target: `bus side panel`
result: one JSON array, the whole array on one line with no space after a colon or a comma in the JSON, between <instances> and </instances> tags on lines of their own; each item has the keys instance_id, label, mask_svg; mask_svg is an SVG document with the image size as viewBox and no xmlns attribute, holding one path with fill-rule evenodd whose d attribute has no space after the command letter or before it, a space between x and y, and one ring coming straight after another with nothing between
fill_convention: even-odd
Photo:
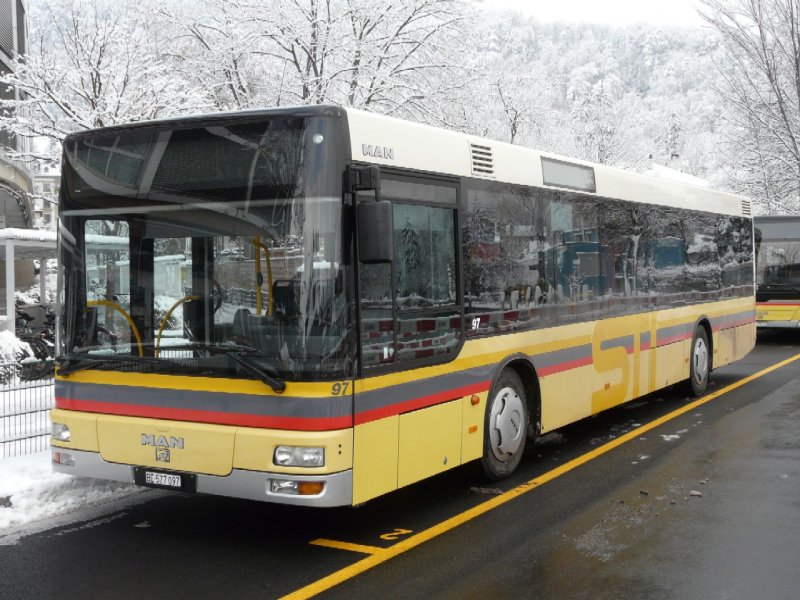
<instances>
[{"instance_id":1,"label":"bus side panel","mask_svg":"<svg viewBox=\"0 0 800 600\"><path fill-rule=\"evenodd\" d=\"M398 488L398 457L399 415L357 425L354 434L353 478L353 503L358 504L394 490Z\"/></svg>"},{"instance_id":2,"label":"bus side panel","mask_svg":"<svg viewBox=\"0 0 800 600\"><path fill-rule=\"evenodd\" d=\"M461 464L461 440L462 406L461 400L457 400L401 415L399 419L399 452L398 483L400 487L416 482Z\"/></svg>"},{"instance_id":3,"label":"bus side panel","mask_svg":"<svg viewBox=\"0 0 800 600\"><path fill-rule=\"evenodd\" d=\"M541 403L541 428L542 432L550 431L586 417L592 413L592 392L586 381L592 381L596 376L592 365L582 367L553 375L540 377Z\"/></svg>"},{"instance_id":4,"label":"bus side panel","mask_svg":"<svg viewBox=\"0 0 800 600\"><path fill-rule=\"evenodd\" d=\"M755 323L721 330L714 333L714 369L733 362L745 356L754 347L755 333Z\"/></svg>"},{"instance_id":5,"label":"bus side panel","mask_svg":"<svg viewBox=\"0 0 800 600\"><path fill-rule=\"evenodd\" d=\"M691 340L682 340L677 342L669 344L656 348L656 370L654 380L656 390L669 386L689 378L689 350L691 346Z\"/></svg>"}]
</instances>

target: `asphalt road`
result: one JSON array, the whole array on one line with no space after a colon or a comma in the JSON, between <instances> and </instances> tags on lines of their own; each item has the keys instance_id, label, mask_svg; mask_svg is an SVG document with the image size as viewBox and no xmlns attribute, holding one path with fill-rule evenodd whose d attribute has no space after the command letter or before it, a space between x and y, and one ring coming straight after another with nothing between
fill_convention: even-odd
<instances>
[{"instance_id":1,"label":"asphalt road","mask_svg":"<svg viewBox=\"0 0 800 600\"><path fill-rule=\"evenodd\" d=\"M796 599L800 578L800 360L744 383L742 379L800 353L800 335L764 335L749 358L712 374L711 399L699 405L675 391L665 391L569 427L545 439L528 453L514 477L500 484L483 484L473 468L461 468L353 509L310 510L213 497L147 491L130 504L69 516L58 526L21 538L15 546L0 546L0 599L24 598L276 598L296 592L296 598L320 591L320 598L569 598Z\"/></svg>"}]
</instances>

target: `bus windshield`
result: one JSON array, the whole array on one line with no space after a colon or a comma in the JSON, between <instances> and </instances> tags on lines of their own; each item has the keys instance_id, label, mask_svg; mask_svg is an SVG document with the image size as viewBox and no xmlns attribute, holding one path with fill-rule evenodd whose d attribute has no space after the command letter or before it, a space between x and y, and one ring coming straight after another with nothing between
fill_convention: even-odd
<instances>
[{"instance_id":1,"label":"bus windshield","mask_svg":"<svg viewBox=\"0 0 800 600\"><path fill-rule=\"evenodd\" d=\"M352 369L345 342L349 329L342 242L341 172L344 167L322 153L338 139L330 118L252 117L233 120L189 121L80 134L66 140L60 217L61 299L61 351L65 369L94 368L246 377L272 381L342 377Z\"/></svg>"}]
</instances>

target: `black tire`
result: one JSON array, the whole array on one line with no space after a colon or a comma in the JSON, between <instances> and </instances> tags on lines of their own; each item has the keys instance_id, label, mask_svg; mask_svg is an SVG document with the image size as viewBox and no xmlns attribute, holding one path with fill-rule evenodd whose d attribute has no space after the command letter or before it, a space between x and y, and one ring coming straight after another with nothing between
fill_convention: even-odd
<instances>
[{"instance_id":1,"label":"black tire","mask_svg":"<svg viewBox=\"0 0 800 600\"><path fill-rule=\"evenodd\" d=\"M693 335L690 350L690 376L685 385L685 389L687 393L693 396L699 396L705 393L708 385L712 364L711 362L712 358L707 333L704 327L698 326Z\"/></svg>"},{"instance_id":2,"label":"black tire","mask_svg":"<svg viewBox=\"0 0 800 600\"><path fill-rule=\"evenodd\" d=\"M517 467L523 455L529 427L529 414L525 389L518 374L510 369L505 369L492 385L487 400L484 431L484 447L481 465L486 476L491 480L496 481L507 477L512 474Z\"/></svg>"}]
</instances>

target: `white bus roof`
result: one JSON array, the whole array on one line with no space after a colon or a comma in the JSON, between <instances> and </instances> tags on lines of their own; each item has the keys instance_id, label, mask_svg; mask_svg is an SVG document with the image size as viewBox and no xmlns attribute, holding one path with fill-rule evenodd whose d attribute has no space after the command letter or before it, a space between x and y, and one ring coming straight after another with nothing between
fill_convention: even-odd
<instances>
[{"instance_id":1,"label":"white bus roof","mask_svg":"<svg viewBox=\"0 0 800 600\"><path fill-rule=\"evenodd\" d=\"M543 184L542 158L593 168L597 196L730 215L751 216L751 203L747 198L697 185L639 174L607 166L542 152L527 148L366 112L347 108L352 154L352 160L426 172L570 191L576 190Z\"/></svg>"}]
</instances>

